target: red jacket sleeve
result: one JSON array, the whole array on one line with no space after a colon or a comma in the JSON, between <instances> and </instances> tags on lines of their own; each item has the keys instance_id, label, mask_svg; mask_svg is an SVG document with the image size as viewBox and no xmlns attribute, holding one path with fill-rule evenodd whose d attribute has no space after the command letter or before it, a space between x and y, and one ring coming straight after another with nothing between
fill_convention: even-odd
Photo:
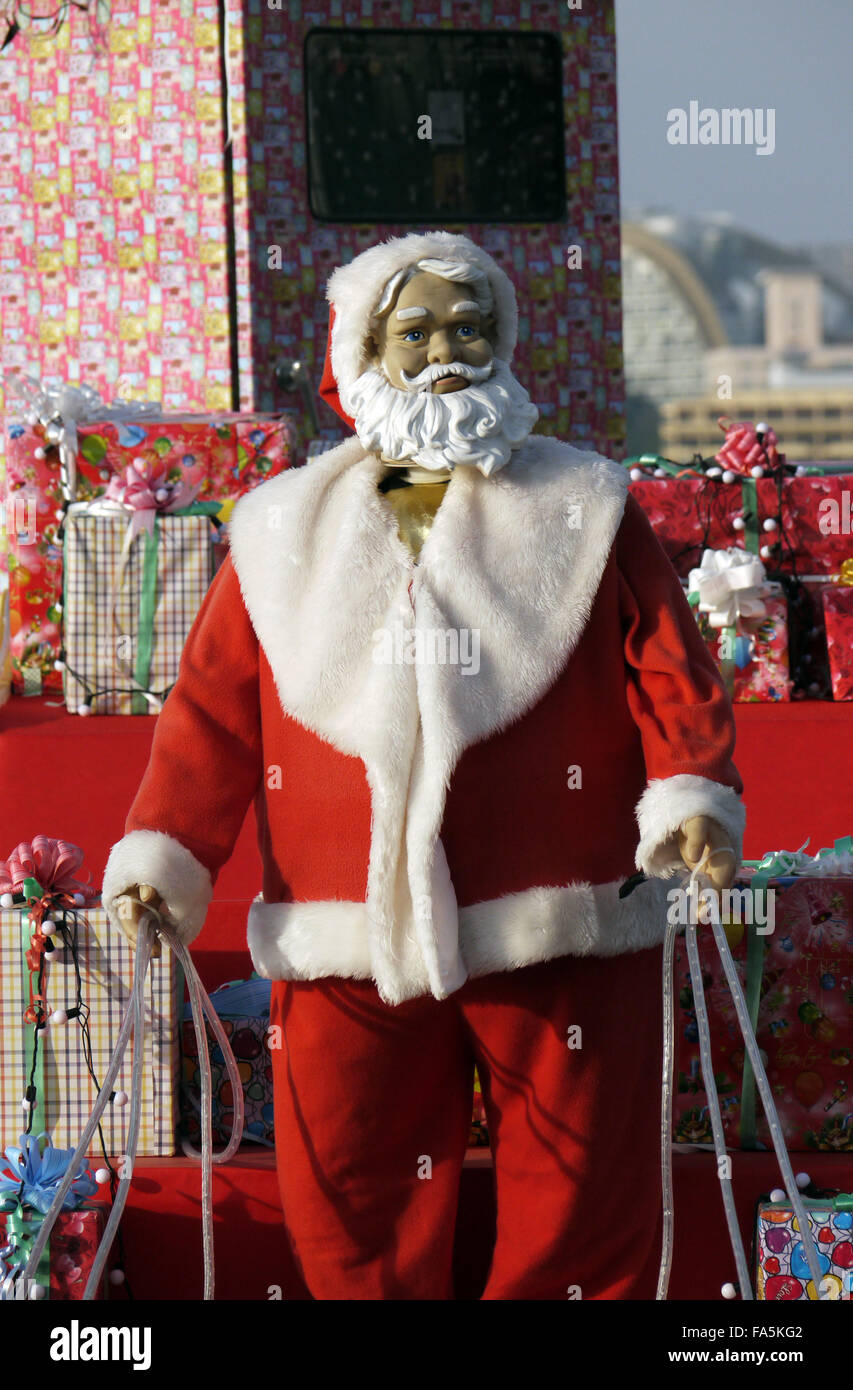
<instances>
[{"instance_id":1,"label":"red jacket sleeve","mask_svg":"<svg viewBox=\"0 0 853 1390\"><path fill-rule=\"evenodd\" d=\"M718 821L729 833L737 864L741 858L744 821L741 778L734 764L735 726L731 702L718 670L702 638L680 582L639 504L630 495L615 546L619 572L628 704L642 738L648 784L636 810L641 834L636 864L647 873L661 875L683 867L676 840L680 825L691 816L707 815Z\"/></svg>"},{"instance_id":2,"label":"red jacket sleeve","mask_svg":"<svg viewBox=\"0 0 853 1390\"><path fill-rule=\"evenodd\" d=\"M133 884L150 883L160 894L186 942L200 931L218 872L229 857L262 775L258 642L243 601L233 564L229 555L213 580L184 645L177 681L158 716L149 763L126 820L125 835L111 850L104 877L103 902L115 925L114 899Z\"/></svg>"}]
</instances>

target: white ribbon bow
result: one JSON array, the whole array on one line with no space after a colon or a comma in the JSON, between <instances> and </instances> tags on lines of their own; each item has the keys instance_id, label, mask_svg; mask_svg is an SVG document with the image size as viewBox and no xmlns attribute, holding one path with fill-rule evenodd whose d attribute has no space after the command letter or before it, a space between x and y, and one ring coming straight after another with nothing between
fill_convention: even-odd
<instances>
[{"instance_id":1,"label":"white ribbon bow","mask_svg":"<svg viewBox=\"0 0 853 1390\"><path fill-rule=\"evenodd\" d=\"M709 623L712 628L735 626L740 619L761 618L768 612L762 598L768 591L765 568L757 557L745 550L731 548L726 550L704 550L700 567L690 571L688 582L689 592L699 594L698 610L709 615Z\"/></svg>"},{"instance_id":2,"label":"white ribbon bow","mask_svg":"<svg viewBox=\"0 0 853 1390\"><path fill-rule=\"evenodd\" d=\"M137 421L141 419L162 419L162 403L148 400L132 401L116 398L108 405L96 389L88 385L76 386L46 387L36 378L15 371L8 374L9 393L24 405L29 423L43 425L49 443L58 445L62 486L66 501L74 501L76 497L76 463L78 448L78 424L106 421Z\"/></svg>"}]
</instances>

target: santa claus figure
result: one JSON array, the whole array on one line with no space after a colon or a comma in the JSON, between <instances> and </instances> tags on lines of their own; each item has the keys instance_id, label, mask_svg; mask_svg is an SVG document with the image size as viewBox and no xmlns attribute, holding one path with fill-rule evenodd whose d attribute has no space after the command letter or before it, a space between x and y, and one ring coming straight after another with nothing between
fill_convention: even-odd
<instances>
[{"instance_id":1,"label":"santa claus figure","mask_svg":"<svg viewBox=\"0 0 853 1390\"><path fill-rule=\"evenodd\" d=\"M366 250L329 279L330 343L321 392L355 432L335 449L258 487L234 508L230 549L186 643L178 680L159 716L149 766L104 876L104 905L132 939L146 903L156 906L189 942L200 932L215 883L253 800L263 860L263 889L248 913L248 942L255 968L272 982L276 1148L286 1229L308 1288L316 1299L449 1299L456 1204L471 1118L473 1066L479 1069L494 1158L498 1230L485 1299L652 1298L658 1259L661 954L672 875L706 861L717 887L728 885L740 860L743 820L731 705L677 580L617 464L533 431L538 412L510 369L518 325L514 286L493 259L465 236L439 232L395 238Z\"/></svg>"}]
</instances>

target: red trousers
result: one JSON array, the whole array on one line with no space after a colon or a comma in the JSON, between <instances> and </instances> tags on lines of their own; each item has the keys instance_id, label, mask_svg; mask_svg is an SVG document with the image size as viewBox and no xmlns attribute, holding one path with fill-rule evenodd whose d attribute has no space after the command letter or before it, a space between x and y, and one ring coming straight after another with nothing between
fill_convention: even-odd
<instances>
[{"instance_id":1,"label":"red trousers","mask_svg":"<svg viewBox=\"0 0 853 1390\"><path fill-rule=\"evenodd\" d=\"M479 1068L494 1160L497 1226L493 1263L483 1297L489 1300L654 1299L660 1237L661 950L657 948L615 958L566 958L472 980L443 1002L427 996L392 1007L381 1001L373 983L333 978L273 984L271 1023L282 1026L281 1047L273 1051L276 1147L285 1223L303 1279L318 1300L452 1299L451 1263L459 1185L471 1120L473 1065Z\"/></svg>"}]
</instances>

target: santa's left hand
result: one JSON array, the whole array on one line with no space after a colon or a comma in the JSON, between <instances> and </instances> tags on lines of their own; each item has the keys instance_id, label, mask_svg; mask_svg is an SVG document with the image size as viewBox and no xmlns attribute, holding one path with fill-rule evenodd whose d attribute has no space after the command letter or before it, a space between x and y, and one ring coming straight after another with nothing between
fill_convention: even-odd
<instances>
[{"instance_id":1,"label":"santa's left hand","mask_svg":"<svg viewBox=\"0 0 853 1390\"><path fill-rule=\"evenodd\" d=\"M734 852L722 853L731 843L731 836L716 820L707 816L694 816L683 822L678 835L678 846L684 864L691 872L698 864L702 872L717 891L728 888L734 880L737 866Z\"/></svg>"}]
</instances>

